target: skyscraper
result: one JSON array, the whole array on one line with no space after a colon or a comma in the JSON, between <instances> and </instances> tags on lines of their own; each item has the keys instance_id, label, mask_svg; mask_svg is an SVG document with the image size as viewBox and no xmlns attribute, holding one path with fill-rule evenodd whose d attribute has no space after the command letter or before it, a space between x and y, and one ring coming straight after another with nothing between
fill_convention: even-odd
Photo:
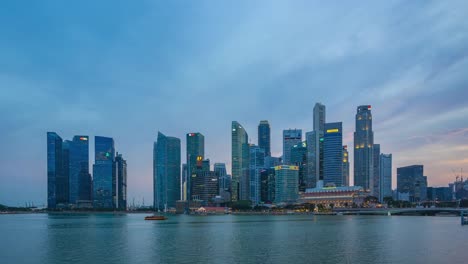
<instances>
[{"instance_id":1,"label":"skyscraper","mask_svg":"<svg viewBox=\"0 0 468 264\"><path fill-rule=\"evenodd\" d=\"M300 129L290 129L286 130L283 130L283 164L287 164L287 165L291 164L291 148L295 145L300 144L302 141L302 130Z\"/></svg>"},{"instance_id":2,"label":"skyscraper","mask_svg":"<svg viewBox=\"0 0 468 264\"><path fill-rule=\"evenodd\" d=\"M93 198L93 204L95 208L101 208L110 209L115 208L116 204L114 197L116 193L116 186L115 169L114 162L115 156L114 139L106 137L95 136L95 163L93 166L93 189L94 193Z\"/></svg>"},{"instance_id":3,"label":"skyscraper","mask_svg":"<svg viewBox=\"0 0 468 264\"><path fill-rule=\"evenodd\" d=\"M229 196L230 190L230 182L229 175L227 175L226 167L225 163L215 163L214 166L214 170L216 174L217 172L219 184L219 195L223 197L226 200L230 195Z\"/></svg>"},{"instance_id":4,"label":"skyscraper","mask_svg":"<svg viewBox=\"0 0 468 264\"><path fill-rule=\"evenodd\" d=\"M426 184L427 186L427 180L423 173L423 165L413 165L409 166L397 168L397 189L398 193L403 193L401 194L407 193L409 196L409 202L417 202L425 200L427 193Z\"/></svg>"},{"instance_id":5,"label":"skyscraper","mask_svg":"<svg viewBox=\"0 0 468 264\"><path fill-rule=\"evenodd\" d=\"M344 145L343 148L343 186L349 186L349 174L350 170L349 163L349 155L347 147L347 145Z\"/></svg>"},{"instance_id":6,"label":"skyscraper","mask_svg":"<svg viewBox=\"0 0 468 264\"><path fill-rule=\"evenodd\" d=\"M244 128L236 121L232 121L231 132L232 130L232 149L231 147L232 155L232 201L244 200L248 200L250 198L249 195L249 154L248 135Z\"/></svg>"},{"instance_id":7,"label":"skyscraper","mask_svg":"<svg viewBox=\"0 0 468 264\"><path fill-rule=\"evenodd\" d=\"M317 165L318 160L316 156L318 152L316 149L316 133L315 131L306 132L307 157L307 163L306 184L306 188L315 188L318 179L316 170L319 169Z\"/></svg>"},{"instance_id":8,"label":"skyscraper","mask_svg":"<svg viewBox=\"0 0 468 264\"><path fill-rule=\"evenodd\" d=\"M373 175L374 177L373 168L374 153L373 151L374 137L372 129L372 119L371 106L369 105L357 106L357 113L355 118L356 128L354 135L354 186L360 186L367 190L371 190L373 187Z\"/></svg>"},{"instance_id":9,"label":"skyscraper","mask_svg":"<svg viewBox=\"0 0 468 264\"><path fill-rule=\"evenodd\" d=\"M249 166L250 170L249 174L250 178L250 199L253 205L259 204L261 200L261 171L264 170L265 156L265 151L264 149L254 145L250 145L250 162Z\"/></svg>"},{"instance_id":10,"label":"skyscraper","mask_svg":"<svg viewBox=\"0 0 468 264\"><path fill-rule=\"evenodd\" d=\"M58 187L60 178L63 178L62 157L62 138L54 132L47 132L47 207L52 209L56 207L57 203L57 199L60 191Z\"/></svg>"},{"instance_id":11,"label":"skyscraper","mask_svg":"<svg viewBox=\"0 0 468 264\"><path fill-rule=\"evenodd\" d=\"M378 198L380 197L380 191L381 187L380 178L380 144L374 144L373 147L373 188L371 188L371 195Z\"/></svg>"},{"instance_id":12,"label":"skyscraper","mask_svg":"<svg viewBox=\"0 0 468 264\"><path fill-rule=\"evenodd\" d=\"M196 171L197 165L197 158L201 157L201 160L203 160L205 156L204 152L205 148L204 141L204 137L201 133L195 132L197 133L190 133L186 134L186 142L187 142L186 146L187 176L188 174L186 185L186 196L188 200L191 200L191 195L190 190L191 182L190 182L192 174Z\"/></svg>"},{"instance_id":13,"label":"skyscraper","mask_svg":"<svg viewBox=\"0 0 468 264\"><path fill-rule=\"evenodd\" d=\"M296 201L298 197L298 172L299 168L296 166L283 165L275 167L275 203L292 203Z\"/></svg>"},{"instance_id":14,"label":"skyscraper","mask_svg":"<svg viewBox=\"0 0 468 264\"><path fill-rule=\"evenodd\" d=\"M380 190L379 195L380 195L379 199L382 203L385 197L392 197L392 154L380 154Z\"/></svg>"},{"instance_id":15,"label":"skyscraper","mask_svg":"<svg viewBox=\"0 0 468 264\"><path fill-rule=\"evenodd\" d=\"M326 123L325 128L323 146L323 153L324 159L323 163L324 169L324 173L323 180L325 185L337 186L339 187L343 186L343 157L342 122L336 122L334 123Z\"/></svg>"},{"instance_id":16,"label":"skyscraper","mask_svg":"<svg viewBox=\"0 0 468 264\"><path fill-rule=\"evenodd\" d=\"M90 204L92 195L92 183L91 176L89 173L89 136L78 135L73 137L73 139L70 143L69 158L69 173L70 177L69 182L69 202L72 204L76 204L83 203Z\"/></svg>"},{"instance_id":17,"label":"skyscraper","mask_svg":"<svg viewBox=\"0 0 468 264\"><path fill-rule=\"evenodd\" d=\"M115 160L116 165L117 191L117 208L120 210L126 210L127 206L127 163L125 159L123 159L122 154L117 153Z\"/></svg>"},{"instance_id":18,"label":"skyscraper","mask_svg":"<svg viewBox=\"0 0 468 264\"><path fill-rule=\"evenodd\" d=\"M166 210L169 208L175 208L176 201L180 199L180 181L181 159L181 146L179 138L171 137L166 136L159 131L157 140L154 144L153 159L154 206L156 210Z\"/></svg>"},{"instance_id":19,"label":"skyscraper","mask_svg":"<svg viewBox=\"0 0 468 264\"><path fill-rule=\"evenodd\" d=\"M270 146L271 142L270 137L271 135L270 130L270 126L267 120L262 120L259 125L258 128L258 145L259 147L264 149L265 151L265 156L271 156L271 150Z\"/></svg>"},{"instance_id":20,"label":"skyscraper","mask_svg":"<svg viewBox=\"0 0 468 264\"><path fill-rule=\"evenodd\" d=\"M62 190L57 193L57 204L60 205L64 205L62 206L68 205L69 201L69 188L70 162L70 147L71 141L67 140L66 140L62 142L62 171L63 177L57 184L59 190Z\"/></svg>"},{"instance_id":21,"label":"skyscraper","mask_svg":"<svg viewBox=\"0 0 468 264\"><path fill-rule=\"evenodd\" d=\"M218 174L213 171L208 171L198 168L192 176L192 187L191 185L192 200L197 200L201 201L204 206L210 205L214 202L214 198L219 194L219 187Z\"/></svg>"},{"instance_id":22,"label":"skyscraper","mask_svg":"<svg viewBox=\"0 0 468 264\"><path fill-rule=\"evenodd\" d=\"M325 126L326 116L326 106L320 103L316 103L313 110L313 132L306 132L306 139L308 148L308 152L307 157L308 157L307 174L307 188L315 188L318 182L323 180L324 171L323 170L323 140Z\"/></svg>"},{"instance_id":23,"label":"skyscraper","mask_svg":"<svg viewBox=\"0 0 468 264\"><path fill-rule=\"evenodd\" d=\"M299 170L298 172L299 182L299 191L303 192L307 188L306 184L307 162L307 145L306 141L302 142L302 143L294 145L291 150L291 165L293 165L298 166Z\"/></svg>"}]
</instances>

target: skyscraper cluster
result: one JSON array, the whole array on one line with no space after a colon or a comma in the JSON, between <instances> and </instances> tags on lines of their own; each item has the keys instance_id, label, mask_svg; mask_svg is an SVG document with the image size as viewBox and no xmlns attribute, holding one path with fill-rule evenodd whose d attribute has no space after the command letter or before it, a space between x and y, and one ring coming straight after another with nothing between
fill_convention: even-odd
<instances>
[{"instance_id":1,"label":"skyscraper cluster","mask_svg":"<svg viewBox=\"0 0 468 264\"><path fill-rule=\"evenodd\" d=\"M127 165L121 154L115 153L114 142L112 138L95 136L95 161L93 167L93 175L91 176L89 169L89 137L82 135L74 136L72 141L68 140L63 141L61 137L55 132L47 132L47 194L48 208L53 209L82 208L113 209L125 210L127 206Z\"/></svg>"}]
</instances>

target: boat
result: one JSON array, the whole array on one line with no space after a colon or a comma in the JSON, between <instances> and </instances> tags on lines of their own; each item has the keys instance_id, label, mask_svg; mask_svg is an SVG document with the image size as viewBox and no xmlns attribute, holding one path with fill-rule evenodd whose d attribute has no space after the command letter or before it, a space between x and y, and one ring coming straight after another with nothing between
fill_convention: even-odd
<instances>
[{"instance_id":1,"label":"boat","mask_svg":"<svg viewBox=\"0 0 468 264\"><path fill-rule=\"evenodd\" d=\"M165 216L159 215L153 215L151 216L147 216L143 219L148 220L165 220L169 219Z\"/></svg>"}]
</instances>

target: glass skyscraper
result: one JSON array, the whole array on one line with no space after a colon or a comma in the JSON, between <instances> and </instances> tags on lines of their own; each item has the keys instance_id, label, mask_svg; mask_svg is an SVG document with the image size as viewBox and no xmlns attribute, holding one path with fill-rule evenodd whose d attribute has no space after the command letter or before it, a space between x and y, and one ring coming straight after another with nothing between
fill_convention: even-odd
<instances>
[{"instance_id":1,"label":"glass skyscraper","mask_svg":"<svg viewBox=\"0 0 468 264\"><path fill-rule=\"evenodd\" d=\"M296 166L285 165L275 166L275 203L293 203L297 201L298 195L298 174L299 168Z\"/></svg>"},{"instance_id":2,"label":"glass skyscraper","mask_svg":"<svg viewBox=\"0 0 468 264\"><path fill-rule=\"evenodd\" d=\"M116 172L114 164L115 160L115 154L114 139L106 137L95 136L95 163L93 166L93 204L95 208L99 208L112 209L116 207L116 201L113 199L116 195Z\"/></svg>"},{"instance_id":3,"label":"glass skyscraper","mask_svg":"<svg viewBox=\"0 0 468 264\"><path fill-rule=\"evenodd\" d=\"M204 152L205 148L204 141L204 135L198 133L186 133L186 146L187 176L185 185L186 187L186 198L191 201L191 195L190 190L192 174L194 174L197 168L197 158L203 160L205 156Z\"/></svg>"},{"instance_id":4,"label":"glass skyscraper","mask_svg":"<svg viewBox=\"0 0 468 264\"><path fill-rule=\"evenodd\" d=\"M382 202L385 197L392 197L392 154L380 154L380 190L379 194L380 194L379 200Z\"/></svg>"},{"instance_id":5,"label":"glass skyscraper","mask_svg":"<svg viewBox=\"0 0 468 264\"><path fill-rule=\"evenodd\" d=\"M372 194L373 185L374 167L373 163L374 159L374 149L373 151L374 137L372 127L372 119L371 106L369 105L357 106L357 112L355 119L356 129L354 133L354 186L361 186L366 190L370 190Z\"/></svg>"},{"instance_id":6,"label":"glass skyscraper","mask_svg":"<svg viewBox=\"0 0 468 264\"><path fill-rule=\"evenodd\" d=\"M77 135L79 136L74 136L73 141L70 142L69 157L69 202L72 204L78 204L78 202L84 202L89 203L91 202L92 190L91 176L89 173L89 137L87 136Z\"/></svg>"},{"instance_id":7,"label":"glass skyscraper","mask_svg":"<svg viewBox=\"0 0 468 264\"><path fill-rule=\"evenodd\" d=\"M318 182L323 180L323 139L325 126L326 114L326 106L320 103L316 103L313 110L313 131L306 133L306 139L308 151L307 158L308 165L307 166L307 188L315 188Z\"/></svg>"},{"instance_id":8,"label":"glass skyscraper","mask_svg":"<svg viewBox=\"0 0 468 264\"><path fill-rule=\"evenodd\" d=\"M323 146L324 164L324 175L323 180L325 186L336 186L340 187L344 185L343 182L343 148L342 135L343 135L341 122L337 122L333 123L326 123L325 126Z\"/></svg>"},{"instance_id":9,"label":"glass skyscraper","mask_svg":"<svg viewBox=\"0 0 468 264\"><path fill-rule=\"evenodd\" d=\"M424 175L423 170L423 165L413 165L409 166L397 168L397 191L400 193L408 193L410 202L417 202L424 201L427 196L427 179Z\"/></svg>"},{"instance_id":10,"label":"glass skyscraper","mask_svg":"<svg viewBox=\"0 0 468 264\"><path fill-rule=\"evenodd\" d=\"M116 167L115 165L116 170L117 186L117 198L116 196L117 204L117 209L122 210L126 210L127 206L127 163L125 159L123 159L122 154L117 153L116 156L115 161Z\"/></svg>"},{"instance_id":11,"label":"glass skyscraper","mask_svg":"<svg viewBox=\"0 0 468 264\"><path fill-rule=\"evenodd\" d=\"M349 164L349 156L348 149L347 145L344 145L343 148L343 186L348 186L350 185L349 180L350 167Z\"/></svg>"},{"instance_id":12,"label":"glass skyscraper","mask_svg":"<svg viewBox=\"0 0 468 264\"><path fill-rule=\"evenodd\" d=\"M271 156L271 141L270 136L271 138L270 126L267 120L262 120L259 125L258 128L258 145L259 147L264 149L265 151L265 156Z\"/></svg>"},{"instance_id":13,"label":"glass skyscraper","mask_svg":"<svg viewBox=\"0 0 468 264\"><path fill-rule=\"evenodd\" d=\"M54 132L47 132L47 208L56 208L57 200L60 195L59 184L60 178L63 178L62 151L62 138Z\"/></svg>"},{"instance_id":14,"label":"glass skyscraper","mask_svg":"<svg viewBox=\"0 0 468 264\"><path fill-rule=\"evenodd\" d=\"M232 135L232 142L231 154L232 160L232 177L231 188L232 190L231 197L233 201L244 200L250 200L249 191L249 154L248 135L244 128L236 121L232 121L231 131Z\"/></svg>"},{"instance_id":15,"label":"glass skyscraper","mask_svg":"<svg viewBox=\"0 0 468 264\"><path fill-rule=\"evenodd\" d=\"M157 140L154 144L153 155L153 179L154 187L153 185L154 197L154 208L160 211L164 211L170 208L175 208L176 201L180 199L180 191L181 149L180 139L166 136L160 132L158 132Z\"/></svg>"},{"instance_id":16,"label":"glass skyscraper","mask_svg":"<svg viewBox=\"0 0 468 264\"><path fill-rule=\"evenodd\" d=\"M373 178L372 183L373 181L373 188L370 190L372 191L371 195L378 198L379 200L380 194L381 185L380 180L380 144L374 144L373 147Z\"/></svg>"},{"instance_id":17,"label":"glass skyscraper","mask_svg":"<svg viewBox=\"0 0 468 264\"><path fill-rule=\"evenodd\" d=\"M302 142L302 143L294 145L291 150L291 165L293 165L298 166L299 170L298 172L299 182L299 191L304 192L307 187L306 181L307 181L306 177L307 171L307 145L306 141Z\"/></svg>"},{"instance_id":18,"label":"glass skyscraper","mask_svg":"<svg viewBox=\"0 0 468 264\"><path fill-rule=\"evenodd\" d=\"M250 199L253 205L259 204L261 200L261 171L264 170L265 160L265 150L258 146L250 145L250 162L249 166L250 170Z\"/></svg>"},{"instance_id":19,"label":"glass skyscraper","mask_svg":"<svg viewBox=\"0 0 468 264\"><path fill-rule=\"evenodd\" d=\"M283 130L283 164L290 165L291 163L291 150L293 146L301 143L302 141L302 130L300 129L289 129L287 130Z\"/></svg>"}]
</instances>

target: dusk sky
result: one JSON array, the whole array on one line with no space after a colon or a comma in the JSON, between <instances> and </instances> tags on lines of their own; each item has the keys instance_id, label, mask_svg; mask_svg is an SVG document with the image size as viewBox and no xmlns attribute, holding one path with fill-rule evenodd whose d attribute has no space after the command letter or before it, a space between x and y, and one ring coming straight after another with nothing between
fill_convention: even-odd
<instances>
[{"instance_id":1,"label":"dusk sky","mask_svg":"<svg viewBox=\"0 0 468 264\"><path fill-rule=\"evenodd\" d=\"M393 187L396 187L396 167L423 163L429 186L445 186L456 179L452 169L464 168L468 177L468 1L170 1L58 1L3 1L0 7L0 204L23 205L26 201L45 206L47 198L46 131L55 131L65 140L81 134L90 136L90 166L94 161L94 136L114 137L117 152L122 153L128 164L128 203L141 203L143 196L147 205L152 202L152 148L158 132L181 138L183 163L185 160L185 132L200 132L205 135L205 155L213 162L226 162L230 173L231 153L231 121L236 120L246 127L251 142L257 144L257 126L260 120L269 120L272 130L272 155L282 155L282 129L299 128L304 132L312 130L313 108L316 101L326 104L326 122L343 121L344 143L350 146L351 163L355 114L357 105L372 105L375 143L380 143L382 153L393 153Z\"/></svg>"}]
</instances>

